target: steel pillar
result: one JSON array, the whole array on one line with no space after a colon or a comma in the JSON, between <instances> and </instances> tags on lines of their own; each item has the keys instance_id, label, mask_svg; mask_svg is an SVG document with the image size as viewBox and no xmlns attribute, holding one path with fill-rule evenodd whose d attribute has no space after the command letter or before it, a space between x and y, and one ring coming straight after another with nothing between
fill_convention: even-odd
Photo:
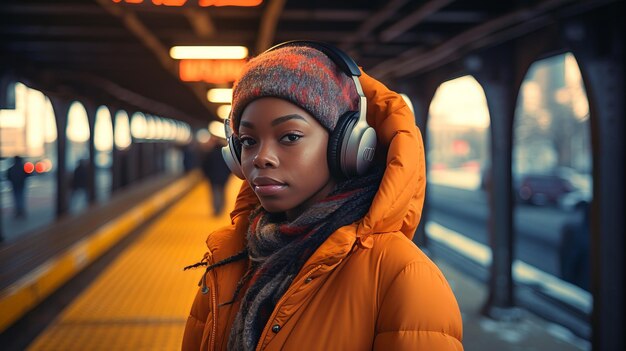
<instances>
[{"instance_id":1,"label":"steel pillar","mask_svg":"<svg viewBox=\"0 0 626 351\"><path fill-rule=\"evenodd\" d=\"M492 260L490 268L489 287L489 295L482 312L486 315L496 319L506 319L511 318L514 305L514 290L512 272L512 264L514 257L514 246L512 180L512 131L517 87L515 83L515 71L513 53L511 46L502 46L489 51L481 60L480 69L473 74L483 87L485 93L491 120L491 186L489 190L489 241L492 252Z\"/></svg>"},{"instance_id":2,"label":"steel pillar","mask_svg":"<svg viewBox=\"0 0 626 351\"><path fill-rule=\"evenodd\" d=\"M69 206L69 184L67 180L69 179L66 169L66 163L67 157L66 153L67 139L67 128L68 114L71 101L63 98L52 95L49 95L50 100L54 111L57 130L57 164L56 183L57 187L56 200L56 215L58 219L68 212Z\"/></svg>"},{"instance_id":3,"label":"steel pillar","mask_svg":"<svg viewBox=\"0 0 626 351\"><path fill-rule=\"evenodd\" d=\"M624 10L622 1L611 6L587 15L581 19L574 19L564 25L564 37L572 48L582 73L589 102L593 153L593 197L591 210L591 291L594 296L592 318L592 350L621 350L626 344L624 329L624 179L624 69L623 65L624 53L622 14Z\"/></svg>"}]
</instances>

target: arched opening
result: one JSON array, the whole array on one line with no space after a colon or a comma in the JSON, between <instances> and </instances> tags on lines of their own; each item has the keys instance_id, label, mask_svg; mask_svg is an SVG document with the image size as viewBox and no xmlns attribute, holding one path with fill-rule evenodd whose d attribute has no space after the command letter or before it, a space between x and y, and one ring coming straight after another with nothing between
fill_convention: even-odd
<instances>
[{"instance_id":1,"label":"arched opening","mask_svg":"<svg viewBox=\"0 0 626 351\"><path fill-rule=\"evenodd\" d=\"M89 156L89 144L90 132L88 118L85 107L79 101L74 101L70 106L68 113L68 117L66 131L67 138L66 153L66 170L70 176L67 178L70 182L70 191L69 211L72 213L78 213L84 211L88 206L89 166L90 159Z\"/></svg>"},{"instance_id":2,"label":"arched opening","mask_svg":"<svg viewBox=\"0 0 626 351\"><path fill-rule=\"evenodd\" d=\"M111 170L113 159L112 150L113 152L113 129L110 111L106 106L100 106L97 111L94 129L95 163L95 178L96 198L100 201L106 201L110 196L111 191L112 175Z\"/></svg>"},{"instance_id":3,"label":"arched opening","mask_svg":"<svg viewBox=\"0 0 626 351\"><path fill-rule=\"evenodd\" d=\"M165 162L164 166L165 172L177 174L183 172L182 158L183 160L182 152L180 148L176 147L175 142L177 130L177 125L175 121L166 118L163 122L164 132L164 138L167 142L167 147L165 153Z\"/></svg>"},{"instance_id":4,"label":"arched opening","mask_svg":"<svg viewBox=\"0 0 626 351\"><path fill-rule=\"evenodd\" d=\"M148 138L148 124L146 118L144 114L140 112L137 112L132 115L130 123L130 129L132 137L137 140L142 140Z\"/></svg>"},{"instance_id":5,"label":"arched opening","mask_svg":"<svg viewBox=\"0 0 626 351\"><path fill-rule=\"evenodd\" d=\"M445 245L486 268L491 262L491 252L488 242L487 220L489 213L488 201L484 189L488 184L488 179L484 176L488 173L490 161L489 113L484 92L479 83L471 76L464 76L443 83L439 86L430 105L427 126L427 143L428 181L427 192L429 208L426 233L429 238Z\"/></svg>"},{"instance_id":6,"label":"arched opening","mask_svg":"<svg viewBox=\"0 0 626 351\"><path fill-rule=\"evenodd\" d=\"M131 140L130 124L129 120L128 115L124 110L121 110L116 113L115 120L114 141L115 147L119 150L124 150L131 146Z\"/></svg>"},{"instance_id":7,"label":"arched opening","mask_svg":"<svg viewBox=\"0 0 626 351\"><path fill-rule=\"evenodd\" d=\"M513 133L513 192L517 203L514 214L514 226L518 243L517 258L514 269L514 278L518 281L524 281L530 276L540 277L535 284L544 285L553 298L568 302L585 313L591 313L591 296L588 292L590 279L589 246L589 205L592 200L592 153L590 139L589 106L577 62L571 52L537 61L531 65L522 84L516 109Z\"/></svg>"},{"instance_id":8,"label":"arched opening","mask_svg":"<svg viewBox=\"0 0 626 351\"><path fill-rule=\"evenodd\" d=\"M146 128L147 130L146 135L146 139L153 141L154 141L159 138L158 137L157 124L156 118L151 115L146 115Z\"/></svg>"},{"instance_id":9,"label":"arched opening","mask_svg":"<svg viewBox=\"0 0 626 351\"><path fill-rule=\"evenodd\" d=\"M129 154L132 144L132 138L130 128L130 121L127 112L123 110L119 110L115 115L114 134L114 144L116 155L116 167L114 170L114 191L125 186L131 182L131 176L129 172Z\"/></svg>"},{"instance_id":10,"label":"arched opening","mask_svg":"<svg viewBox=\"0 0 626 351\"><path fill-rule=\"evenodd\" d=\"M55 220L54 208L55 200L57 161L56 149L57 133L54 113L50 101L44 94L21 83L11 84L15 98L15 108L0 110L0 205L2 209L2 231L5 240L12 240L25 233L46 225ZM20 156L17 166L15 156Z\"/></svg>"}]
</instances>

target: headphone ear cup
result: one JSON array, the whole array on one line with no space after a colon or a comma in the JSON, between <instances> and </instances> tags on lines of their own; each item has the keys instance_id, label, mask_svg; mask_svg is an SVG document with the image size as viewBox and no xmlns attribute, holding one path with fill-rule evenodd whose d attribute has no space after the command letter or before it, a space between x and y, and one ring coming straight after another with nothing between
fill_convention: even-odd
<instances>
[{"instance_id":1,"label":"headphone ear cup","mask_svg":"<svg viewBox=\"0 0 626 351\"><path fill-rule=\"evenodd\" d=\"M348 111L339 118L336 126L330 135L328 144L327 155L330 172L335 178L342 179L348 177L342 169L342 164L343 156L341 151L344 139L350 136L349 134L351 126L355 124L358 119L358 112L352 111Z\"/></svg>"},{"instance_id":2,"label":"headphone ear cup","mask_svg":"<svg viewBox=\"0 0 626 351\"><path fill-rule=\"evenodd\" d=\"M230 136L227 140L228 141L227 145L222 148L222 155L226 164L233 174L237 176L238 178L243 179L245 178L242 171L241 166L241 144L238 138L234 136Z\"/></svg>"},{"instance_id":3,"label":"headphone ear cup","mask_svg":"<svg viewBox=\"0 0 626 351\"><path fill-rule=\"evenodd\" d=\"M242 148L240 140L236 136L232 135L230 139L230 144L236 158L237 163L241 166L241 154Z\"/></svg>"},{"instance_id":4,"label":"headphone ear cup","mask_svg":"<svg viewBox=\"0 0 626 351\"><path fill-rule=\"evenodd\" d=\"M364 175L374 162L374 158L377 141L376 131L365 123L361 123L357 120L354 124L351 125L347 135L346 146L341 148L346 149L342 156L342 164L344 168L344 172L349 177Z\"/></svg>"}]
</instances>

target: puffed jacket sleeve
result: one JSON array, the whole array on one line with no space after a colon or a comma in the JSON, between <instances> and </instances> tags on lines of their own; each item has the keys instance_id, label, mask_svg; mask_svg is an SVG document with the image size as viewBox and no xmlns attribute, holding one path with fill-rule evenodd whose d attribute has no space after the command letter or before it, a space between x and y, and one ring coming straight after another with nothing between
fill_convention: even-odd
<instances>
[{"instance_id":1,"label":"puffed jacket sleeve","mask_svg":"<svg viewBox=\"0 0 626 351\"><path fill-rule=\"evenodd\" d=\"M445 278L436 266L428 260L419 260L408 264L401 270L393 280L382 298L377 323L373 350L417 350L440 351L463 351L462 340L462 321L457 302Z\"/></svg>"}]
</instances>

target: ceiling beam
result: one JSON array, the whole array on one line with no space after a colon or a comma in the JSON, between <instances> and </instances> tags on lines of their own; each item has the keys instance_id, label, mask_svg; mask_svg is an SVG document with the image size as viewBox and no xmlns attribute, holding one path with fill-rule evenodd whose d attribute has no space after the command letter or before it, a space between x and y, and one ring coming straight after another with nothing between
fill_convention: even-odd
<instances>
[{"instance_id":1,"label":"ceiling beam","mask_svg":"<svg viewBox=\"0 0 626 351\"><path fill-rule=\"evenodd\" d=\"M283 11L281 16L281 20L294 21L320 21L327 22L332 21L343 22L362 21L366 20L372 16L371 12L366 10L348 9L350 10L338 9L325 9L303 10L292 9Z\"/></svg>"},{"instance_id":2,"label":"ceiling beam","mask_svg":"<svg viewBox=\"0 0 626 351\"><path fill-rule=\"evenodd\" d=\"M108 0L97 0L104 8L114 15L120 18L128 30L136 36L156 57L165 69L172 73L176 73L176 66L174 61L169 56L168 49L160 41L141 21L135 13L124 10Z\"/></svg>"},{"instance_id":3,"label":"ceiling beam","mask_svg":"<svg viewBox=\"0 0 626 351\"><path fill-rule=\"evenodd\" d=\"M428 23L476 23L484 21L488 19L487 13L482 11L438 11L431 14L421 22Z\"/></svg>"},{"instance_id":4,"label":"ceiling beam","mask_svg":"<svg viewBox=\"0 0 626 351\"><path fill-rule=\"evenodd\" d=\"M123 28L107 27L77 26L41 25L21 25L11 25L0 27L0 34L9 36L10 35L50 37L102 37L106 38L121 37L127 36L128 34Z\"/></svg>"},{"instance_id":5,"label":"ceiling beam","mask_svg":"<svg viewBox=\"0 0 626 351\"><path fill-rule=\"evenodd\" d=\"M56 40L52 41L30 40L18 40L20 41L2 43L0 46L11 52L70 52L74 53L91 52L117 52L118 54L125 53L137 54L146 53L145 47L138 47L137 43L129 42L109 42L79 41L72 41Z\"/></svg>"},{"instance_id":6,"label":"ceiling beam","mask_svg":"<svg viewBox=\"0 0 626 351\"><path fill-rule=\"evenodd\" d=\"M53 16L58 15L64 16L71 15L85 15L102 14L102 9L95 4L62 3L55 2L50 4L12 4L2 5L0 12L11 14L16 14L35 15L37 14Z\"/></svg>"},{"instance_id":7,"label":"ceiling beam","mask_svg":"<svg viewBox=\"0 0 626 351\"><path fill-rule=\"evenodd\" d=\"M125 88L107 79L84 72L77 72L73 70L66 70L60 69L48 70L30 65L24 65L13 72L18 80L33 81L36 89L47 92L60 92L65 94L72 98L77 98L81 100L90 100L97 96L107 96L144 112L159 115L164 117L175 118L186 121L193 124L199 121L185 112L171 105L150 98Z\"/></svg>"},{"instance_id":8,"label":"ceiling beam","mask_svg":"<svg viewBox=\"0 0 626 351\"><path fill-rule=\"evenodd\" d=\"M408 0L393 0L380 10L371 16L364 22L359 27L354 33L344 37L344 40L338 46L347 52L352 48L354 44L361 41L370 36L370 35L375 28L379 26L396 13Z\"/></svg>"},{"instance_id":9,"label":"ceiling beam","mask_svg":"<svg viewBox=\"0 0 626 351\"><path fill-rule=\"evenodd\" d=\"M396 22L380 33L379 38L381 42L388 42L414 27L430 15L453 2L455 0L431 0L423 5L401 20Z\"/></svg>"},{"instance_id":10,"label":"ceiling beam","mask_svg":"<svg viewBox=\"0 0 626 351\"><path fill-rule=\"evenodd\" d=\"M261 20L258 37L256 43L256 55L266 50L272 45L278 21L284 8L285 0L269 0L267 4Z\"/></svg>"},{"instance_id":11,"label":"ceiling beam","mask_svg":"<svg viewBox=\"0 0 626 351\"><path fill-rule=\"evenodd\" d=\"M183 12L184 16L187 18L195 33L199 38L206 39L211 37L215 34L216 30L213 22L208 12L197 11L197 9L185 8Z\"/></svg>"},{"instance_id":12,"label":"ceiling beam","mask_svg":"<svg viewBox=\"0 0 626 351\"><path fill-rule=\"evenodd\" d=\"M135 35L138 39L142 41L144 45L150 49L167 72L178 79L178 68L176 63L169 55L169 49L164 46L159 40L139 19L134 12L128 11L116 5L109 0L96 0L100 5L110 13L120 18L128 30ZM206 108L210 115L213 115L210 104L206 98L206 91L205 84L201 83L187 83L186 85L197 98L202 105Z\"/></svg>"},{"instance_id":13,"label":"ceiling beam","mask_svg":"<svg viewBox=\"0 0 626 351\"><path fill-rule=\"evenodd\" d=\"M329 42L338 42L341 38L345 37L346 31L332 30L332 26L325 26L321 25L319 30L299 30L277 31L274 36L274 40L281 41L297 38L312 39ZM212 45L242 45L242 38L253 38L258 34L254 31L238 30L230 30L225 32L221 32L210 40ZM181 33L157 29L153 32L161 39L169 42L184 43L188 45L205 45L207 41L200 39L192 33ZM394 44L416 44L422 42L432 42L434 37L436 37L436 33L428 32L412 33L406 33L394 40ZM372 36L368 36L354 43L357 44L378 42L376 38Z\"/></svg>"},{"instance_id":14,"label":"ceiling beam","mask_svg":"<svg viewBox=\"0 0 626 351\"><path fill-rule=\"evenodd\" d=\"M150 64L154 65L158 65L152 56L142 55L121 55L110 52L85 52L79 55L75 55L62 51L54 52L39 52L34 55L25 55L21 54L21 58L25 56L29 61L43 63L77 65L91 65L93 69L100 69L105 66L115 70L122 70L129 66L135 66L140 65L145 66Z\"/></svg>"},{"instance_id":15,"label":"ceiling beam","mask_svg":"<svg viewBox=\"0 0 626 351\"><path fill-rule=\"evenodd\" d=\"M416 51L417 49L408 50L399 57L382 62L370 70L371 74L381 77L396 76L406 76L427 69L433 69L443 65L458 57L461 52L466 52L470 46L475 50L481 47L486 47L502 40L502 34L508 30L515 35L540 28L549 23L550 12L555 9L576 1L577 0L546 0L534 6L522 8L495 18L464 31L457 35L450 38L435 48L422 52Z\"/></svg>"},{"instance_id":16,"label":"ceiling beam","mask_svg":"<svg viewBox=\"0 0 626 351\"><path fill-rule=\"evenodd\" d=\"M155 29L154 32L161 40L172 43L184 43L184 45L207 45L207 40L198 37L196 34L189 31L184 32L178 31L173 31L165 29ZM243 45L242 38L255 38L257 33L256 30L252 30L248 31L244 30L228 30L212 36L210 41L211 45ZM255 42L252 39L251 42Z\"/></svg>"},{"instance_id":17,"label":"ceiling beam","mask_svg":"<svg viewBox=\"0 0 626 351\"><path fill-rule=\"evenodd\" d=\"M330 31L285 31L276 33L275 39L280 42L297 38L299 39L312 40L317 40L325 42L334 43L338 43L336 42L345 36L345 32L341 31Z\"/></svg>"}]
</instances>

